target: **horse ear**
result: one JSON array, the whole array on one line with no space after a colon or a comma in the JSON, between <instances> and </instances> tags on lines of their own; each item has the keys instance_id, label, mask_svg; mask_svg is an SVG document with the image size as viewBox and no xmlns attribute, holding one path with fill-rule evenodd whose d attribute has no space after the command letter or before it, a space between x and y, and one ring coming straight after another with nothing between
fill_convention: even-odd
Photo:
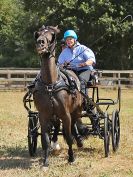
<instances>
[{"instance_id":1,"label":"horse ear","mask_svg":"<svg viewBox=\"0 0 133 177\"><path fill-rule=\"evenodd\" d=\"M39 30L40 31L42 31L47 28L43 25L42 26Z\"/></svg>"},{"instance_id":2,"label":"horse ear","mask_svg":"<svg viewBox=\"0 0 133 177\"><path fill-rule=\"evenodd\" d=\"M57 26L53 27L55 26L49 26L49 28L53 30L56 34L60 32L59 27L58 29L58 24Z\"/></svg>"},{"instance_id":3,"label":"horse ear","mask_svg":"<svg viewBox=\"0 0 133 177\"><path fill-rule=\"evenodd\" d=\"M60 29L58 28L58 24L55 28L56 29L56 33L60 33Z\"/></svg>"},{"instance_id":4,"label":"horse ear","mask_svg":"<svg viewBox=\"0 0 133 177\"><path fill-rule=\"evenodd\" d=\"M36 40L39 36L39 32L35 31L34 33L34 37Z\"/></svg>"}]
</instances>

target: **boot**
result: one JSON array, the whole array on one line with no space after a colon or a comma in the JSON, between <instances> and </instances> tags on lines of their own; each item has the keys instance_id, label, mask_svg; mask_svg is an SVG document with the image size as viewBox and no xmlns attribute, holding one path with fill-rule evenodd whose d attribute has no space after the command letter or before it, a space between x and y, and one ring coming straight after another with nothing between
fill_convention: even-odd
<instances>
[{"instance_id":1,"label":"boot","mask_svg":"<svg viewBox=\"0 0 133 177\"><path fill-rule=\"evenodd\" d=\"M83 137L88 135L89 134L89 130L88 126L82 123L81 119L78 119L77 123L76 121L77 128L79 132L80 135L83 136Z\"/></svg>"}]
</instances>

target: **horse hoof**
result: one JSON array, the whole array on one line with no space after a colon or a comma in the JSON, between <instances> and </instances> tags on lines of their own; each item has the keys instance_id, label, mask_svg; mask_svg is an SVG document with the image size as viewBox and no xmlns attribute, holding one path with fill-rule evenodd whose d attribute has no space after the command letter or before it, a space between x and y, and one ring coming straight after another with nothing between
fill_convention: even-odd
<instances>
[{"instance_id":1,"label":"horse hoof","mask_svg":"<svg viewBox=\"0 0 133 177\"><path fill-rule=\"evenodd\" d=\"M72 157L68 159L68 163L70 164L74 164L72 163L76 160L74 159L76 158Z\"/></svg>"},{"instance_id":2,"label":"horse hoof","mask_svg":"<svg viewBox=\"0 0 133 177\"><path fill-rule=\"evenodd\" d=\"M51 145L51 150L58 151L61 149L59 144L57 143L59 142L53 142L52 140Z\"/></svg>"},{"instance_id":3,"label":"horse hoof","mask_svg":"<svg viewBox=\"0 0 133 177\"><path fill-rule=\"evenodd\" d=\"M77 140L77 146L80 148L84 147L83 146L83 140L81 138Z\"/></svg>"},{"instance_id":4,"label":"horse hoof","mask_svg":"<svg viewBox=\"0 0 133 177\"><path fill-rule=\"evenodd\" d=\"M42 166L41 170L45 172L48 171L49 168L45 166Z\"/></svg>"},{"instance_id":5,"label":"horse hoof","mask_svg":"<svg viewBox=\"0 0 133 177\"><path fill-rule=\"evenodd\" d=\"M50 164L46 161L43 162L43 167L46 167L46 169L49 165Z\"/></svg>"},{"instance_id":6,"label":"horse hoof","mask_svg":"<svg viewBox=\"0 0 133 177\"><path fill-rule=\"evenodd\" d=\"M78 142L77 145L80 149L81 148L83 147L83 142Z\"/></svg>"}]
</instances>

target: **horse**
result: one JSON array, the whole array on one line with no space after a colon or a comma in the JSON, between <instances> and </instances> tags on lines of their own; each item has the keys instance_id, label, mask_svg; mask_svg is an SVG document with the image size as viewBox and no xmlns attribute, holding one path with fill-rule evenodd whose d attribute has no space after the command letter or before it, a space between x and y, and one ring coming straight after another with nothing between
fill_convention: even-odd
<instances>
[{"instance_id":1,"label":"horse","mask_svg":"<svg viewBox=\"0 0 133 177\"><path fill-rule=\"evenodd\" d=\"M75 125L76 119L81 118L82 104L82 96L79 90L76 87L74 93L71 92L67 80L66 76L61 72L56 62L55 51L57 39L55 38L60 31L57 26L43 26L39 30L34 33L34 37L36 42L36 49L40 59L40 76L35 85L35 90L33 94L34 103L39 113L39 120L41 128L41 137L42 147L44 151L44 156L43 165L48 168L49 162L48 158L50 149L49 126L51 122L55 116L62 122L65 138L68 146L68 162L72 163L75 159L72 146L73 144L73 134L76 140L78 140L78 133ZM69 71L74 79L78 82L78 78L74 72Z\"/></svg>"}]
</instances>

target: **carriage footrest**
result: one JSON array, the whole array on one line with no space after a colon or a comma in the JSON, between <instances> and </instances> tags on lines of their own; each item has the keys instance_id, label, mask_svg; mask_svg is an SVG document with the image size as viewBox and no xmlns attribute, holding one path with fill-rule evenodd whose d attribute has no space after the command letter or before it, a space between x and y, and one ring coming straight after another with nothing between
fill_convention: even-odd
<instances>
[{"instance_id":1,"label":"carriage footrest","mask_svg":"<svg viewBox=\"0 0 133 177\"><path fill-rule=\"evenodd\" d=\"M115 101L111 99L106 99L102 98L100 99L95 103L98 105L113 105L117 104L117 101Z\"/></svg>"},{"instance_id":2,"label":"carriage footrest","mask_svg":"<svg viewBox=\"0 0 133 177\"><path fill-rule=\"evenodd\" d=\"M117 103L113 102L98 102L95 104L100 105L115 105Z\"/></svg>"}]
</instances>

